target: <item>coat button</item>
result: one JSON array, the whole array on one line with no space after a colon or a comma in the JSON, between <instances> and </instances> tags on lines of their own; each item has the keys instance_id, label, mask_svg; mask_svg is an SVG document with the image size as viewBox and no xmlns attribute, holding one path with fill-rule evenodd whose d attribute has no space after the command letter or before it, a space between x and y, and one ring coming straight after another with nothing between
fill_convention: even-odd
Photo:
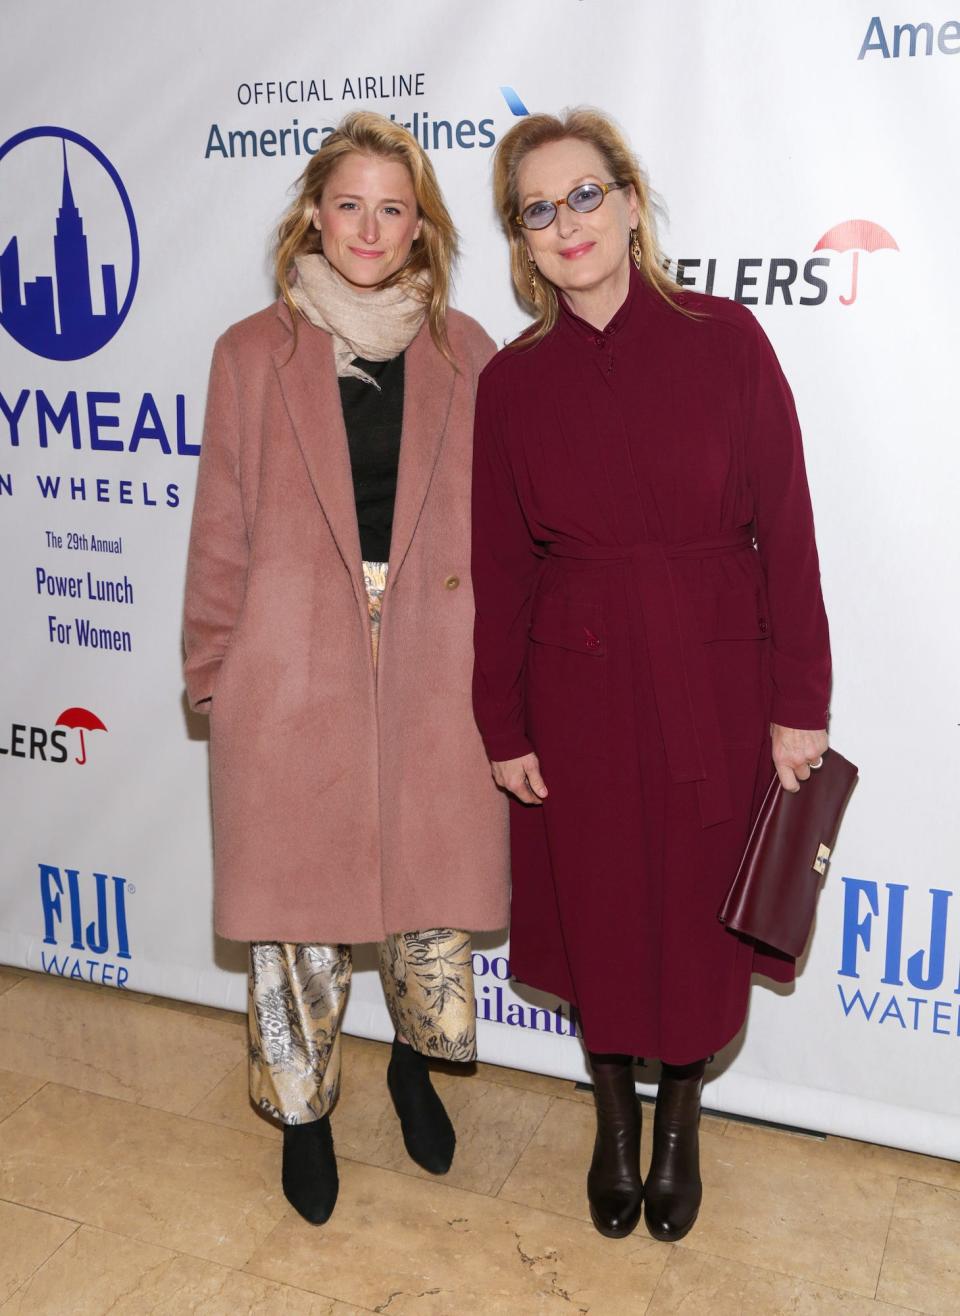
<instances>
[{"instance_id":1,"label":"coat button","mask_svg":"<svg viewBox=\"0 0 960 1316\"><path fill-rule=\"evenodd\" d=\"M761 617L758 621L758 626L761 633L766 633L768 629L768 623L766 617Z\"/></svg>"},{"instance_id":2,"label":"coat button","mask_svg":"<svg viewBox=\"0 0 960 1316\"><path fill-rule=\"evenodd\" d=\"M605 347L606 340L603 335L597 335L594 339L595 345L599 348Z\"/></svg>"},{"instance_id":3,"label":"coat button","mask_svg":"<svg viewBox=\"0 0 960 1316\"><path fill-rule=\"evenodd\" d=\"M449 590L453 590L459 587L460 581L459 577L455 575L451 575L444 581L445 587Z\"/></svg>"}]
</instances>

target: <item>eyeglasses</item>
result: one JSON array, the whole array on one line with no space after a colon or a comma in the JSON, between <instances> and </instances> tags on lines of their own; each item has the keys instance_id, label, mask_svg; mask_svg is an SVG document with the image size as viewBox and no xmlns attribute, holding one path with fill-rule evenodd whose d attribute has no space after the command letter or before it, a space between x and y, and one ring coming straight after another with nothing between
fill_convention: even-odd
<instances>
[{"instance_id":1,"label":"eyeglasses","mask_svg":"<svg viewBox=\"0 0 960 1316\"><path fill-rule=\"evenodd\" d=\"M556 219L560 205L566 204L576 213L587 213L599 208L609 191L624 188L627 184L618 180L606 184L588 183L582 184L575 188L565 197L555 201L541 200L535 201L526 206L515 219L516 224L529 230L538 230L546 228Z\"/></svg>"}]
</instances>

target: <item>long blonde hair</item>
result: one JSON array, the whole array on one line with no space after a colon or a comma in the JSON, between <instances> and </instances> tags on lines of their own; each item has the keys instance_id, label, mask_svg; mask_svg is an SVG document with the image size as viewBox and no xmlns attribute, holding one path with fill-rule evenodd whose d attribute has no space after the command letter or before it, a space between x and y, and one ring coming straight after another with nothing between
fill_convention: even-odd
<instances>
[{"instance_id":1,"label":"long blonde hair","mask_svg":"<svg viewBox=\"0 0 960 1316\"><path fill-rule=\"evenodd\" d=\"M434 344L452 364L456 365L449 346L446 321L449 300L452 268L458 253L458 238L430 160L416 138L400 124L370 111L357 111L347 115L325 140L300 177L298 195L283 217L278 229L275 262L275 280L293 319L295 331L300 313L292 297L290 281L294 258L300 254L322 252L322 234L313 226L313 213L333 169L347 154L356 153L397 161L406 167L412 183L422 227L405 264L379 286L404 285L426 305L429 328Z\"/></svg>"},{"instance_id":2,"label":"long blonde hair","mask_svg":"<svg viewBox=\"0 0 960 1316\"><path fill-rule=\"evenodd\" d=\"M611 119L596 109L580 107L558 116L542 113L526 117L509 130L497 146L494 161L494 192L496 208L509 243L512 282L520 301L534 313L535 322L520 341L529 346L543 338L555 325L558 313L558 290L542 276L537 278L535 291L531 288L529 258L521 227L515 222L520 210L518 171L525 157L536 148L571 138L591 144L600 152L609 170L610 179L633 185L639 212L637 231L641 254L640 273L651 288L680 313L686 313L676 300L679 289L663 268L665 263L657 241L650 191L643 172L623 133Z\"/></svg>"}]
</instances>

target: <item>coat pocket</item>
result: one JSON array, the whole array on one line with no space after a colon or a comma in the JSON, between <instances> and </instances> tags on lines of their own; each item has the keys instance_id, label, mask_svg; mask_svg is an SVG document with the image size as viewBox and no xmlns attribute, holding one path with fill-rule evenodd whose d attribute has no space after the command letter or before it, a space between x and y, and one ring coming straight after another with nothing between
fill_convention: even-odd
<instances>
[{"instance_id":1,"label":"coat pocket","mask_svg":"<svg viewBox=\"0 0 960 1316\"><path fill-rule=\"evenodd\" d=\"M747 589L719 593L713 601L707 618L701 613L705 651L713 685L721 737L728 744L758 744L767 736L771 701L770 649L771 627L765 596L761 586L752 586Z\"/></svg>"}]
</instances>

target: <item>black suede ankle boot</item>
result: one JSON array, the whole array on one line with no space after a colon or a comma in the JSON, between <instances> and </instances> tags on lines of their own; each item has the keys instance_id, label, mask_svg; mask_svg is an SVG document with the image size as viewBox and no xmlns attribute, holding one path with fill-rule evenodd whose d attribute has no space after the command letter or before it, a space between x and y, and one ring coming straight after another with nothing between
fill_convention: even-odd
<instances>
[{"instance_id":1,"label":"black suede ankle boot","mask_svg":"<svg viewBox=\"0 0 960 1316\"><path fill-rule=\"evenodd\" d=\"M332 1214L338 1195L339 1182L329 1118L326 1114L321 1119L305 1124L285 1125L283 1129L282 1186L286 1198L304 1219L313 1224L323 1224Z\"/></svg>"},{"instance_id":2,"label":"black suede ankle boot","mask_svg":"<svg viewBox=\"0 0 960 1316\"><path fill-rule=\"evenodd\" d=\"M640 1217L644 1191L639 1169L641 1110L635 1093L632 1056L590 1053L597 1121L597 1131L593 1157L587 1180L588 1198L592 1220L598 1231L606 1237L621 1238L631 1234Z\"/></svg>"},{"instance_id":3,"label":"black suede ankle boot","mask_svg":"<svg viewBox=\"0 0 960 1316\"><path fill-rule=\"evenodd\" d=\"M427 1059L406 1043L395 1037L387 1073L388 1088L397 1114L400 1120L405 1147L412 1160L432 1174L446 1174L452 1162L456 1143L455 1132L441 1100L432 1086Z\"/></svg>"},{"instance_id":4,"label":"black suede ankle boot","mask_svg":"<svg viewBox=\"0 0 960 1316\"><path fill-rule=\"evenodd\" d=\"M702 1187L699 1164L699 1126L701 1094L705 1063L701 1061L681 1067L663 1065L656 1105L653 1154L645 1191L645 1221L651 1237L664 1242L678 1241L689 1232L696 1220L702 1197Z\"/></svg>"}]
</instances>

